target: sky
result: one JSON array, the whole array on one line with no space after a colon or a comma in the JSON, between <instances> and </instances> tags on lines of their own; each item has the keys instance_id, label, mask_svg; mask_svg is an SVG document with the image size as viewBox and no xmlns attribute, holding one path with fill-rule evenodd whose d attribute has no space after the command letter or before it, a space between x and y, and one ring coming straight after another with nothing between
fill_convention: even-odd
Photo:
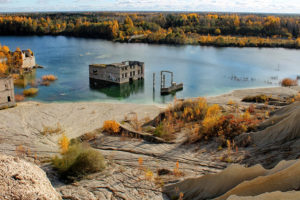
<instances>
[{"instance_id":1,"label":"sky","mask_svg":"<svg viewBox=\"0 0 300 200\"><path fill-rule=\"evenodd\" d=\"M26 12L49 11L195 11L230 12L248 12L271 13L295 13L300 14L300 0L0 0L0 12Z\"/></svg>"}]
</instances>

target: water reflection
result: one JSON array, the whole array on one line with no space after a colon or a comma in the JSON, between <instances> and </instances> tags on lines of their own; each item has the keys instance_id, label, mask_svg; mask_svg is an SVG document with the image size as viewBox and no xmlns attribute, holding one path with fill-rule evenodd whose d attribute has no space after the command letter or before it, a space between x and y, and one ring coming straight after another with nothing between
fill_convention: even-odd
<instances>
[{"instance_id":1,"label":"water reflection","mask_svg":"<svg viewBox=\"0 0 300 200\"><path fill-rule=\"evenodd\" d=\"M19 76L19 77L14 80L14 83L15 87L23 89L27 87L28 86L36 86L36 69L34 69L30 72L27 72L20 75Z\"/></svg>"},{"instance_id":2,"label":"water reflection","mask_svg":"<svg viewBox=\"0 0 300 200\"><path fill-rule=\"evenodd\" d=\"M144 80L137 80L130 83L126 83L119 85L114 85L108 86L100 85L96 86L90 85L90 88L95 91L97 91L106 95L109 97L117 98L119 99L123 99L127 98L131 95L135 94L136 95L140 93L143 94L144 92Z\"/></svg>"}]
</instances>

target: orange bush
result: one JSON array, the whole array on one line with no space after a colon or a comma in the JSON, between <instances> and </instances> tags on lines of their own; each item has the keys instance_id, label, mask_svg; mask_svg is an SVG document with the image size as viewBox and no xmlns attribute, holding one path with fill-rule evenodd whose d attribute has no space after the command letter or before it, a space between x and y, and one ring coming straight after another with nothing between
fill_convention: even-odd
<instances>
[{"instance_id":1,"label":"orange bush","mask_svg":"<svg viewBox=\"0 0 300 200\"><path fill-rule=\"evenodd\" d=\"M57 77L51 74L49 75L44 75L42 78L43 81L54 81L58 79Z\"/></svg>"},{"instance_id":2,"label":"orange bush","mask_svg":"<svg viewBox=\"0 0 300 200\"><path fill-rule=\"evenodd\" d=\"M103 126L103 130L109 133L119 133L120 131L120 126L116 121L112 120L108 120L104 122Z\"/></svg>"},{"instance_id":3,"label":"orange bush","mask_svg":"<svg viewBox=\"0 0 300 200\"><path fill-rule=\"evenodd\" d=\"M31 88L24 90L23 93L24 96L35 96L37 94L39 90L36 88Z\"/></svg>"},{"instance_id":4,"label":"orange bush","mask_svg":"<svg viewBox=\"0 0 300 200\"><path fill-rule=\"evenodd\" d=\"M298 81L297 80L289 79L291 78L286 78L282 80L281 85L281 86L285 87L296 86L298 85Z\"/></svg>"},{"instance_id":5,"label":"orange bush","mask_svg":"<svg viewBox=\"0 0 300 200\"><path fill-rule=\"evenodd\" d=\"M15 97L15 101L18 102L24 101L25 99L24 95L18 94L16 94Z\"/></svg>"}]
</instances>

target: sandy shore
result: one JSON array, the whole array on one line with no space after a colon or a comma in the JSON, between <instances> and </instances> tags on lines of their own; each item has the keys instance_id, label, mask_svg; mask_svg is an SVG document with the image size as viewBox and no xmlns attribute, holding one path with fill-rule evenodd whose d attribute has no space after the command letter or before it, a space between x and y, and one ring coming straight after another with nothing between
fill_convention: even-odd
<instances>
[{"instance_id":1,"label":"sandy shore","mask_svg":"<svg viewBox=\"0 0 300 200\"><path fill-rule=\"evenodd\" d=\"M291 88L285 87L280 87L260 88L256 88L244 89L234 90L228 93L216 96L211 96L207 97L207 99L209 103L222 104L227 104L230 100L235 102L237 103L241 103L241 99L247 96L253 96L261 94L264 94L269 96L278 97L282 97L294 95L300 92L300 86L296 86L298 87L289 87Z\"/></svg>"},{"instance_id":2,"label":"sandy shore","mask_svg":"<svg viewBox=\"0 0 300 200\"><path fill-rule=\"evenodd\" d=\"M0 150L5 153L14 153L17 145L22 145L30 149L34 152L40 153L57 152L57 141L61 135L56 135L46 136L42 135L43 127L46 126L52 128L56 128L59 123L66 135L70 138L74 138L96 129L101 128L105 120L115 120L119 121L123 120L126 114L133 112L137 113L138 118L142 119L146 117L153 118L162 110L167 106L165 105L153 105L131 104L112 103L90 102L64 103L51 103L29 102L18 103L17 107L0 111L0 141L1 145ZM212 97L207 97L208 103L226 104L231 100L240 103L242 98L246 96L250 96L260 94L265 94L275 96L288 96L296 94L300 91L300 87L286 88L278 87L272 88L263 88L236 90L226 94Z\"/></svg>"},{"instance_id":3,"label":"sandy shore","mask_svg":"<svg viewBox=\"0 0 300 200\"><path fill-rule=\"evenodd\" d=\"M63 132L70 138L74 138L86 133L102 127L104 120L115 120L119 121L123 119L126 114L133 112L137 113L138 118L141 119L148 117L153 118L160 112L162 108L155 105L126 104L108 103L81 102L79 103L50 103L28 102L19 103L16 107L0 111L0 134L0 142L1 144L0 151L7 153L15 151L16 146L21 145L29 148L34 152L53 152L57 151L57 142L60 135L43 136L42 133L44 125L51 128L56 128L59 124L62 128Z\"/></svg>"}]
</instances>

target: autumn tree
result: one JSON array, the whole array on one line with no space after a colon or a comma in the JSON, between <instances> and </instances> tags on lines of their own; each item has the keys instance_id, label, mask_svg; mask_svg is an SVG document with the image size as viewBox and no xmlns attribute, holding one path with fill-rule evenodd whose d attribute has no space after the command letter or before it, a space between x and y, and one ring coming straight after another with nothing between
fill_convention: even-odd
<instances>
[{"instance_id":1,"label":"autumn tree","mask_svg":"<svg viewBox=\"0 0 300 200\"><path fill-rule=\"evenodd\" d=\"M124 20L124 24L128 26L129 27L134 27L134 25L132 19L127 15L126 19Z\"/></svg>"},{"instance_id":2,"label":"autumn tree","mask_svg":"<svg viewBox=\"0 0 300 200\"><path fill-rule=\"evenodd\" d=\"M218 27L216 30L215 28L215 33L216 35L220 35L221 33L221 31Z\"/></svg>"},{"instance_id":3,"label":"autumn tree","mask_svg":"<svg viewBox=\"0 0 300 200\"><path fill-rule=\"evenodd\" d=\"M3 62L0 61L0 74L6 74L8 69L7 65ZM1 61L1 57L0 59Z\"/></svg>"}]
</instances>

